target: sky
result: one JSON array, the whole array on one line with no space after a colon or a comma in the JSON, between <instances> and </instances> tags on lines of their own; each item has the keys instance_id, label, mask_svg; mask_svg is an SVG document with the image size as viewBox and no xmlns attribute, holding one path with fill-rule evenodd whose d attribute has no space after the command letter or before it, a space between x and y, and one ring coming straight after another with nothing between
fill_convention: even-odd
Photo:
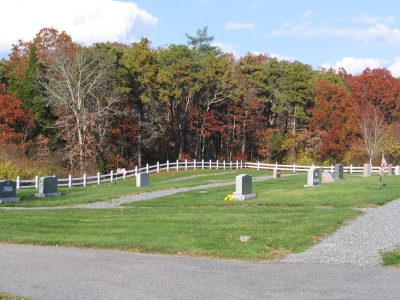
<instances>
[{"instance_id":1,"label":"sky","mask_svg":"<svg viewBox=\"0 0 400 300\"><path fill-rule=\"evenodd\" d=\"M52 27L61 31L65 30L76 41L86 45L104 41L130 43L137 41L144 36L151 40L154 47L159 47L174 43L187 43L186 33L193 36L198 29L208 26L208 32L215 37L214 44L219 46L224 52L232 52L238 57L248 53L264 53L279 59L296 60L312 65L314 69L343 67L350 73L357 74L367 67L372 68L386 67L396 76L400 77L400 1L392 0L338 0L332 1L314 0L189 0L23 0L2 0L0 24L0 57L7 57L10 51L11 45L20 39L31 40L42 27Z\"/></svg>"}]
</instances>

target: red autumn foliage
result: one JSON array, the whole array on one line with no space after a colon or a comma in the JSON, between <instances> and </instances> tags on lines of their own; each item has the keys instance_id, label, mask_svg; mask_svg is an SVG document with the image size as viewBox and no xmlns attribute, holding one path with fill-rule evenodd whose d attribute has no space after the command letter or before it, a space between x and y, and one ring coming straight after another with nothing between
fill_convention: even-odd
<instances>
[{"instance_id":1,"label":"red autumn foliage","mask_svg":"<svg viewBox=\"0 0 400 300\"><path fill-rule=\"evenodd\" d=\"M32 114L25 111L22 106L22 101L17 98L13 95L8 94L5 88L4 84L0 84L0 108L1 106L0 115L0 143L4 145L9 143L24 144L27 136L29 132L33 127L34 123L34 119Z\"/></svg>"}]
</instances>

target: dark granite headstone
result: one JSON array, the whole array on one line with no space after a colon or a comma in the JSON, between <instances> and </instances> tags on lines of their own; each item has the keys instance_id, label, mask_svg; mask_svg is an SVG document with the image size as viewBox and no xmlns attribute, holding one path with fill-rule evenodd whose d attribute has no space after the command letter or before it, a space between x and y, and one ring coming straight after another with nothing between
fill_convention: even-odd
<instances>
[{"instance_id":1,"label":"dark granite headstone","mask_svg":"<svg viewBox=\"0 0 400 300\"><path fill-rule=\"evenodd\" d=\"M142 187L149 186L150 182L149 175L148 173L139 173L141 174L137 174L136 179L136 187Z\"/></svg>"},{"instance_id":2,"label":"dark granite headstone","mask_svg":"<svg viewBox=\"0 0 400 300\"><path fill-rule=\"evenodd\" d=\"M334 175L335 180L342 179L344 178L343 173L343 165L341 164L337 164L335 166L335 170Z\"/></svg>"},{"instance_id":3,"label":"dark granite headstone","mask_svg":"<svg viewBox=\"0 0 400 300\"><path fill-rule=\"evenodd\" d=\"M4 203L13 202L19 201L21 199L18 197L16 197L16 183L15 181L3 180L5 181L0 181L0 203Z\"/></svg>"},{"instance_id":4,"label":"dark granite headstone","mask_svg":"<svg viewBox=\"0 0 400 300\"><path fill-rule=\"evenodd\" d=\"M48 197L57 197L61 195L62 194L58 192L58 178L56 177L41 177L39 181L39 192L35 194L35 197L43 198Z\"/></svg>"}]
</instances>

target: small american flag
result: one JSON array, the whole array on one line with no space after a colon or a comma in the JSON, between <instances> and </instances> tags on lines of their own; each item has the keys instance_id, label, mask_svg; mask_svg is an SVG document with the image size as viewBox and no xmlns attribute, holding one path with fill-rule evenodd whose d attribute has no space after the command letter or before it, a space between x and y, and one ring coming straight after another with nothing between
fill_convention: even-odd
<instances>
[{"instance_id":1,"label":"small american flag","mask_svg":"<svg viewBox=\"0 0 400 300\"><path fill-rule=\"evenodd\" d=\"M387 167L387 161L385 159L384 155L382 155L381 167L382 173Z\"/></svg>"}]
</instances>

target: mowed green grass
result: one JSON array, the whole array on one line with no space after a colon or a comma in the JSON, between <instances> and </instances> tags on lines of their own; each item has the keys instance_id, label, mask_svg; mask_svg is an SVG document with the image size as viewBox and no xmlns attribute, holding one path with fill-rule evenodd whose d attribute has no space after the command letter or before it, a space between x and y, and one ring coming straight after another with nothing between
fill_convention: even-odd
<instances>
[{"instance_id":1,"label":"mowed green grass","mask_svg":"<svg viewBox=\"0 0 400 300\"><path fill-rule=\"evenodd\" d=\"M381 205L400 196L400 177L385 177L386 186L379 191L379 177L364 178L353 176L337 183L317 188L303 188L306 179L304 175L294 176L254 183L253 189L257 194L257 199L240 202L224 202L225 195L233 191L234 186L210 189L205 191L194 191L142 202L136 202L118 209L105 209L97 210L73 209L34 211L8 211L0 210L0 227L6 229L0 231L0 241L5 242L103 248L156 253L178 254L250 260L264 260L275 259L290 253L303 251L344 223L359 215L360 212L350 208ZM239 239L241 235L248 235L252 239L247 243L241 243Z\"/></svg>"},{"instance_id":2,"label":"mowed green grass","mask_svg":"<svg viewBox=\"0 0 400 300\"><path fill-rule=\"evenodd\" d=\"M21 197L21 201L13 203L0 204L0 206L27 207L57 206L64 205L71 205L89 203L116 198L139 193L183 187L187 187L212 183L223 182L227 180L234 181L236 176L244 172L248 174L257 176L270 175L271 171L243 170L198 170L178 171L172 170L168 172L162 172L158 174L150 174L151 185L148 187L136 188L135 178L129 178L125 180L120 179L117 181L105 183L98 185L91 185L84 187L61 188L58 190L62 193L61 197L46 198L42 199L33 197L36 190L30 189L22 189L17 191L17 196Z\"/></svg>"},{"instance_id":3,"label":"mowed green grass","mask_svg":"<svg viewBox=\"0 0 400 300\"><path fill-rule=\"evenodd\" d=\"M400 267L400 246L397 247L397 248L392 251L386 252L382 254L383 264L385 266L393 266Z\"/></svg>"}]
</instances>

